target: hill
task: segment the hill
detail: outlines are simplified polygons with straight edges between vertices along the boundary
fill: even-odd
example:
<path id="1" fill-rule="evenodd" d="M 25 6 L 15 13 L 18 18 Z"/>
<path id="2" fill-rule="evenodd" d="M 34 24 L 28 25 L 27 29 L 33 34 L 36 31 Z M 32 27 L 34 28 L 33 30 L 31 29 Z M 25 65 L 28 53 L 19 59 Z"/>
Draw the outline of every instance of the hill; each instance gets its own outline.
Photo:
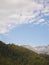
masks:
<path id="1" fill-rule="evenodd" d="M 40 53 L 40 55 L 32 51 L 21 46 L 16 45 L 12 44 L 5 44 L 4 42 L 0 41 L 0 65 L 49 65 L 49 55 L 43 55 L 45 54 L 41 55 Z"/>

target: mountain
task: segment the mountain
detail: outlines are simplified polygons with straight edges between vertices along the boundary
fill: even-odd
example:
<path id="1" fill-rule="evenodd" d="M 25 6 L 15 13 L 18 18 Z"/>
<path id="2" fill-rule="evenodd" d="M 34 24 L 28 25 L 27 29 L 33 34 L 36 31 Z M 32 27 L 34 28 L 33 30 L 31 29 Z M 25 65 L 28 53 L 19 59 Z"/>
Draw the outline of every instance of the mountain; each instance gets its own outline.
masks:
<path id="1" fill-rule="evenodd" d="M 24 47 L 28 49 L 36 52 L 35 48 L 29 45 L 22 45 L 22 47 Z"/>
<path id="2" fill-rule="evenodd" d="M 34 47 L 37 51 L 38 53 L 45 54 L 49 54 L 49 45 L 47 46 L 40 46 Z"/>
<path id="3" fill-rule="evenodd" d="M 5 44 L 4 42 L 0 41 L 0 65 L 49 65 L 49 55 L 43 55 L 45 54 L 41 55 L 43 54 L 38 54 L 33 51 L 30 50 L 21 46 L 16 45 L 12 44 Z"/>
<path id="4" fill-rule="evenodd" d="M 49 45 L 47 46 L 39 46 L 35 47 L 27 45 L 23 45 L 23 47 L 27 48 L 39 54 L 49 54 Z"/>

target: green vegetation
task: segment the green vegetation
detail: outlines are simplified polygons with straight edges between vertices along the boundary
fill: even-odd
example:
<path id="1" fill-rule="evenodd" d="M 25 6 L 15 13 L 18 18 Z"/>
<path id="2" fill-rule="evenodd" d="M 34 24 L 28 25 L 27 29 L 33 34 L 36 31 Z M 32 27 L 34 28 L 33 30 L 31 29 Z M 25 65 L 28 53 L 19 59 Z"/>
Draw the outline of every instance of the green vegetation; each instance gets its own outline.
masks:
<path id="1" fill-rule="evenodd" d="M 6 44 L 1 41 L 0 42 L 0 65 L 49 65 L 49 55 L 40 55 L 34 52 L 32 52 L 32 51 L 22 47 L 23 46 L 19 46 L 12 44 Z"/>

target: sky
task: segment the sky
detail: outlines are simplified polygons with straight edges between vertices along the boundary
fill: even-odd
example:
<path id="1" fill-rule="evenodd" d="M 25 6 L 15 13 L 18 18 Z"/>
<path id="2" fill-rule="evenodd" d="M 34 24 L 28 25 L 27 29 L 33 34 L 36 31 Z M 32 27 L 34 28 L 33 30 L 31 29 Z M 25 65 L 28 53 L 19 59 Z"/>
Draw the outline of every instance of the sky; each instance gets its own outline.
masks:
<path id="1" fill-rule="evenodd" d="M 25 45 L 38 46 L 49 45 L 49 0 L 0 0 L 0 40 L 7 43 L 14 43 L 18 45 Z"/>

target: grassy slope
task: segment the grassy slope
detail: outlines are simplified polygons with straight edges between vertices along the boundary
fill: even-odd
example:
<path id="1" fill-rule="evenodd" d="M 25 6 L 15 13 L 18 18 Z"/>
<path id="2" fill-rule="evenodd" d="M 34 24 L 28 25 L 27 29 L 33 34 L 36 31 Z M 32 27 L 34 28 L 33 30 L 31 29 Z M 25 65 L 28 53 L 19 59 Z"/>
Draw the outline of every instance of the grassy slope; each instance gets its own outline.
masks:
<path id="1" fill-rule="evenodd" d="M 8 44 L 8 45 L 0 41 L 0 65 L 49 65 L 49 55 L 38 55 L 37 53 L 33 52 L 32 51 L 27 49 L 20 46 L 17 46 L 13 44 Z"/>

